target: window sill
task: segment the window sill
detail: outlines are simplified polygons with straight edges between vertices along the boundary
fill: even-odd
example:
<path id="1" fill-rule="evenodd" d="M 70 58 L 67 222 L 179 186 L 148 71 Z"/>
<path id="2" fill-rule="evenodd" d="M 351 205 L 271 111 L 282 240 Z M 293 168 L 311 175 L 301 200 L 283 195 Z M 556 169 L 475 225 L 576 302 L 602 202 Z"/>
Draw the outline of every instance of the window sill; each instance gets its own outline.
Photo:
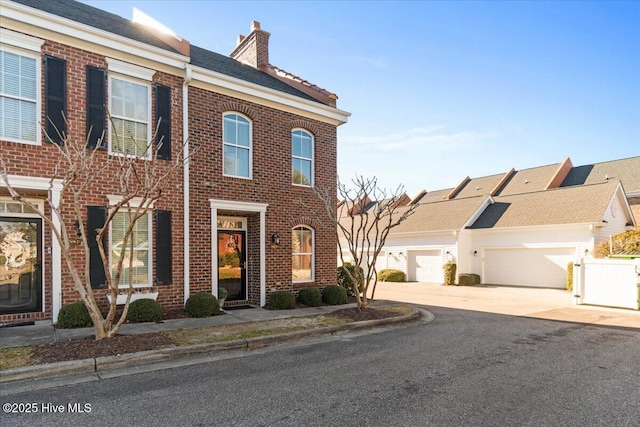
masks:
<path id="1" fill-rule="evenodd" d="M 137 292 L 133 291 L 130 302 L 142 299 L 149 299 L 156 300 L 159 294 L 158 292 Z M 116 305 L 121 305 L 125 304 L 128 294 L 118 294 L 116 301 Z M 109 300 L 109 303 L 111 303 L 111 295 L 107 295 L 107 299 Z"/>

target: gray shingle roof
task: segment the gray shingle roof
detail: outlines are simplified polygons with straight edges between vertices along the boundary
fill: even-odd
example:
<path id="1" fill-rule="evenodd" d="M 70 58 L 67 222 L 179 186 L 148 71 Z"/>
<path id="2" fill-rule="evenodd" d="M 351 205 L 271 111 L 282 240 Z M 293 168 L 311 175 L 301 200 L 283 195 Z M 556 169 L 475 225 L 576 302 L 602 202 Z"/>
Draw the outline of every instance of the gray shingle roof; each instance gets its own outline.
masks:
<path id="1" fill-rule="evenodd" d="M 144 26 L 135 24 L 129 20 L 119 16 L 74 0 L 12 0 L 18 3 L 49 13 L 143 43 L 176 53 L 177 51 L 158 38 Z M 268 74 L 243 64 L 228 57 L 196 46 L 191 45 L 191 64 L 268 88 L 308 100 L 320 103 L 321 102 Z"/>
<path id="2" fill-rule="evenodd" d="M 479 196 L 484 195 L 490 195 L 492 191 L 504 176 L 506 174 L 502 173 L 483 177 L 474 178 L 467 182 L 454 198 L 458 199 L 462 198 Z"/>
<path id="3" fill-rule="evenodd" d="M 557 163 L 555 164 L 516 171 L 505 184 L 498 194 L 499 196 L 503 196 L 529 192 L 541 191 L 546 189 L 549 183 L 555 175 L 561 164 Z"/>
<path id="4" fill-rule="evenodd" d="M 320 102 L 314 98 L 271 76 L 248 65 L 243 64 L 231 58 L 199 47 L 191 44 L 191 64 L 197 66 L 262 86 L 312 101 Z"/>
<path id="5" fill-rule="evenodd" d="M 633 192 L 640 191 L 640 156 L 629 158 L 580 166 L 572 168 L 571 170 L 561 185 L 563 187 L 597 183 L 606 181 L 606 176 L 611 180 L 620 180 L 626 192 Z"/>
<path id="6" fill-rule="evenodd" d="M 55 15 L 115 34 L 134 40 L 170 51 L 176 52 L 174 49 L 156 37 L 142 25 L 137 25 L 129 20 L 119 16 L 74 0 L 12 0 L 15 2 Z"/>
<path id="7" fill-rule="evenodd" d="M 489 206 L 469 228 L 473 229 L 560 224 L 595 223 L 601 222 L 619 181 L 612 181 L 596 184 L 552 189 L 536 192 L 494 197 L 495 203 Z"/>
<path id="8" fill-rule="evenodd" d="M 461 198 L 430 203 L 420 204 L 409 218 L 398 226 L 392 229 L 392 233 L 458 230 L 462 228 L 469 219 L 478 209 L 487 198 L 483 196 Z"/>

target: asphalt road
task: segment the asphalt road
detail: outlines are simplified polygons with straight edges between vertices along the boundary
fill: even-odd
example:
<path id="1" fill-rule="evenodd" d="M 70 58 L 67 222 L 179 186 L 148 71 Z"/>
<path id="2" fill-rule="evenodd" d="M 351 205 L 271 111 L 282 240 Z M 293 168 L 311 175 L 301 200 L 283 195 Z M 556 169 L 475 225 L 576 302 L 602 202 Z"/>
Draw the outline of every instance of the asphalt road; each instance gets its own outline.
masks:
<path id="1" fill-rule="evenodd" d="M 5 426 L 281 426 L 626 426 L 640 426 L 640 330 L 597 326 L 436 307 L 425 307 L 435 315 L 434 322 L 380 331 L 349 334 L 275 346 L 241 354 L 231 354 L 213 362 L 93 381 L 21 393 L 2 392 L 3 410 L 9 402 L 18 410 L 36 409 L 38 413 L 0 414 L 0 425 Z M 84 413 L 68 413 L 81 408 Z"/>

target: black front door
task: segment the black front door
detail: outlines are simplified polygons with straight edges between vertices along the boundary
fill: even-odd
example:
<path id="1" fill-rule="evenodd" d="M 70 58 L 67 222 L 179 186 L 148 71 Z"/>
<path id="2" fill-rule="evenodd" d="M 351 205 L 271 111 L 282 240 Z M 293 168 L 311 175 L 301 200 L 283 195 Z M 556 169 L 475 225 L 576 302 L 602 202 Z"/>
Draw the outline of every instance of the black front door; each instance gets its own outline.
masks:
<path id="1" fill-rule="evenodd" d="M 246 257 L 246 249 L 245 245 L 246 231 L 218 231 L 218 287 L 224 287 L 228 291 L 227 301 L 247 300 Z"/>
<path id="2" fill-rule="evenodd" d="M 42 253 L 41 249 L 42 235 L 42 219 L 0 217 L 0 314 L 10 314 L 42 311 Z"/>

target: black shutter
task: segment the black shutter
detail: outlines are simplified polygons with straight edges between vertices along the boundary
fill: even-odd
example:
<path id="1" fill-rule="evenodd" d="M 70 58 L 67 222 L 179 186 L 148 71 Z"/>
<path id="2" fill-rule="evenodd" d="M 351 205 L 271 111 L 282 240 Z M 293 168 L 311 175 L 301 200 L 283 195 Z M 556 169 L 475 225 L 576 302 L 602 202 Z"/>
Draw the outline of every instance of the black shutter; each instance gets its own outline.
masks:
<path id="1" fill-rule="evenodd" d="M 160 84 L 155 84 L 155 90 L 156 100 L 155 104 L 156 112 L 156 120 L 159 122 L 158 127 L 158 131 L 156 135 L 156 145 L 162 144 L 157 150 L 157 158 L 160 159 L 171 160 L 171 88 Z"/>
<path id="2" fill-rule="evenodd" d="M 95 148 L 105 132 L 105 124 L 106 118 L 105 109 L 106 95 L 105 97 L 106 85 L 106 74 L 105 70 L 87 65 L 87 111 L 86 130 L 88 143 L 87 148 Z M 102 149 L 106 149 L 106 140 L 102 139 L 101 143 L 98 148 Z"/>
<path id="3" fill-rule="evenodd" d="M 89 249 L 90 277 L 90 281 L 92 288 L 102 288 L 106 287 L 106 278 L 104 268 L 98 246 L 96 229 L 104 228 L 107 216 L 107 208 L 99 206 L 87 206 L 87 237 Z M 103 243 L 106 251 L 107 250 L 106 239 L 106 232 L 103 236 Z"/>
<path id="4" fill-rule="evenodd" d="M 167 285 L 172 283 L 172 212 L 163 210 L 155 210 L 156 228 L 156 236 L 155 240 L 156 254 L 156 279 L 158 285 Z"/>
<path id="5" fill-rule="evenodd" d="M 63 138 L 66 136 L 67 128 L 65 119 L 66 115 L 66 61 L 61 59 L 50 56 L 45 56 L 45 120 L 46 124 L 45 129 L 47 136 L 46 141 L 58 144 L 63 143 Z"/>

